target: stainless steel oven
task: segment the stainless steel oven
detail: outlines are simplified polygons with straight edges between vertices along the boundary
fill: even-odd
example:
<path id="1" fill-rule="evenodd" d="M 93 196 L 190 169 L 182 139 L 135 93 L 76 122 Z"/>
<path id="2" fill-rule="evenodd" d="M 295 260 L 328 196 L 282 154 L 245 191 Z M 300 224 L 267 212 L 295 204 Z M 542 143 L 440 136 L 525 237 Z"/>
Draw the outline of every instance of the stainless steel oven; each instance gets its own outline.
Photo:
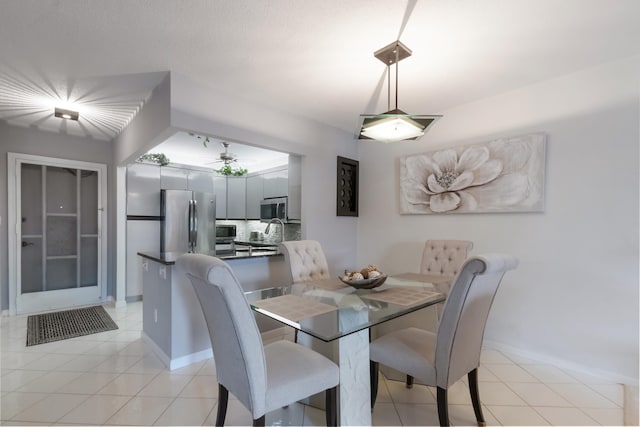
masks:
<path id="1" fill-rule="evenodd" d="M 263 199 L 260 203 L 260 218 L 261 222 L 269 222 L 272 218 L 277 218 L 283 221 L 283 222 L 287 222 L 288 218 L 288 212 L 287 205 L 288 201 L 287 197 L 281 197 L 279 198 L 275 198 Z"/>

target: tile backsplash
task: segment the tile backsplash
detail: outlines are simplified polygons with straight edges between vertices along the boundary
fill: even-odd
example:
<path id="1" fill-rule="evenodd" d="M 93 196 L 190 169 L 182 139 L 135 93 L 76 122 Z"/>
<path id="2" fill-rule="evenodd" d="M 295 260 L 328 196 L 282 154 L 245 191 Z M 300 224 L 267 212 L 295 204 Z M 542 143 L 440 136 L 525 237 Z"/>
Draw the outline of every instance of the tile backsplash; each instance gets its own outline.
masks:
<path id="1" fill-rule="evenodd" d="M 281 238 L 282 228 L 278 222 L 271 225 L 269 234 L 265 234 L 265 230 L 268 225 L 257 220 L 217 220 L 216 224 L 220 225 L 227 224 L 231 224 L 236 225 L 236 230 L 237 236 L 236 240 L 241 241 L 249 241 L 251 232 L 258 232 L 262 236 L 265 243 L 278 243 L 282 240 Z M 284 228 L 285 234 L 285 240 L 301 240 L 301 225 L 298 223 L 287 223 Z"/>

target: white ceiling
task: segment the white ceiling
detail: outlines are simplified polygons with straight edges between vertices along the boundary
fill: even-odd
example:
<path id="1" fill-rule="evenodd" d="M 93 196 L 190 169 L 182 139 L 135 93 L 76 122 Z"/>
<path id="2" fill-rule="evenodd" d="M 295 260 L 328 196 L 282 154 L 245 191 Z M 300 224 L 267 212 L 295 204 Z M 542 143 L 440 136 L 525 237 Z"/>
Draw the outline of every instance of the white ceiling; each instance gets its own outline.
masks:
<path id="1" fill-rule="evenodd" d="M 201 135 L 196 135 L 185 132 L 178 132 L 153 149 L 148 153 L 163 153 L 169 158 L 170 162 L 216 169 L 221 168 L 224 164 L 220 159 L 220 153 L 224 152 L 224 147 L 221 140 L 210 138 L 205 142 L 205 137 Z M 237 143 L 229 143 L 228 152 L 233 155 L 236 160 L 230 164 L 233 169 L 245 167 L 250 173 L 288 164 L 288 154 Z"/>
<path id="2" fill-rule="evenodd" d="M 413 114 L 439 114 L 452 107 L 591 66 L 640 53 L 640 0 L 499 0 L 463 1 L 424 0 L 403 2 L 384 0 L 152 0 L 1 0 L 0 21 L 0 118 L 14 124 L 110 140 L 125 126 L 166 71 L 176 72 L 226 95 L 240 97 L 249 102 L 310 118 L 354 134 L 359 113 L 380 113 L 387 110 L 385 66 L 373 57 L 373 52 L 399 38 L 414 54 L 400 63 L 399 108 Z M 54 102 L 75 102 L 82 114 L 79 123 L 65 122 L 52 118 Z"/>

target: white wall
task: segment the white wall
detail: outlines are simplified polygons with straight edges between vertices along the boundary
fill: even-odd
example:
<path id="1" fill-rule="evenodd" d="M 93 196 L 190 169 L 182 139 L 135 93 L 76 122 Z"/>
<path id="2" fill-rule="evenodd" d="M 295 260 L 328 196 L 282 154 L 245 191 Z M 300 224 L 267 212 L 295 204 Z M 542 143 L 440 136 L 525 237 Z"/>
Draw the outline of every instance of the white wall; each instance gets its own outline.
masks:
<path id="1" fill-rule="evenodd" d="M 635 57 L 544 82 L 444 112 L 444 116 L 421 141 L 386 145 L 364 144 L 360 146 L 361 211 L 358 236 L 358 266 L 374 262 L 389 272 L 418 271 L 423 241 L 430 238 L 455 238 L 472 240 L 476 244 L 472 253 L 505 252 L 515 254 L 521 260 L 518 269 L 506 275 L 494 304 L 485 335 L 486 342 L 539 359 L 629 383 L 638 383 L 638 342 L 639 130 L 640 58 Z M 546 207 L 544 213 L 433 215 L 399 215 L 399 156 L 450 146 L 487 141 L 497 137 L 526 134 L 532 132 L 547 133 Z"/>
<path id="2" fill-rule="evenodd" d="M 307 119 L 268 109 L 217 93 L 178 74 L 171 73 L 171 122 L 174 129 L 187 130 L 223 139 L 295 154 L 302 155 L 302 237 L 320 241 L 327 255 L 329 265 L 334 275 L 355 267 L 357 229 L 357 218 L 336 216 L 336 181 L 337 155 L 357 159 L 358 145 L 352 135 Z"/>
<path id="3" fill-rule="evenodd" d="M 111 142 L 47 132 L 36 129 L 12 126 L 0 121 L 0 214 L 2 221 L 0 228 L 0 285 L 1 310 L 9 309 L 8 290 L 8 252 L 7 217 L 8 213 L 7 200 L 7 153 L 12 152 L 107 164 L 108 195 L 108 239 L 107 295 L 114 295 L 115 286 L 114 279 L 115 225 L 112 201 L 115 195 L 112 163 L 113 151 Z"/>
<path id="4" fill-rule="evenodd" d="M 167 72 L 165 77 L 162 81 L 153 91 L 140 110 L 114 140 L 114 161 L 117 166 L 122 166 L 134 161 L 141 155 L 145 153 L 154 146 L 165 140 L 171 133 L 169 129 L 170 125 L 171 95 L 171 75 Z"/>

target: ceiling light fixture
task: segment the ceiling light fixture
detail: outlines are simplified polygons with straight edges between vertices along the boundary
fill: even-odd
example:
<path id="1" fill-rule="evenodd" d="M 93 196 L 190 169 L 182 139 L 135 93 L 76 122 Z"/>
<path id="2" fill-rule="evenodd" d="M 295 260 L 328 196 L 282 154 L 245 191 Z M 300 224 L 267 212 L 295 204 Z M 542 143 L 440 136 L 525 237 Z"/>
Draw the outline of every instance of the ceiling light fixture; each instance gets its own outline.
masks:
<path id="1" fill-rule="evenodd" d="M 54 115 L 59 118 L 73 120 L 78 121 L 79 117 L 79 112 L 55 107 L 55 110 Z"/>
<path id="2" fill-rule="evenodd" d="M 442 117 L 441 115 L 416 115 L 408 114 L 398 108 L 398 62 L 410 56 L 413 52 L 398 40 L 375 52 L 374 56 L 387 65 L 388 87 L 388 111 L 379 115 L 364 114 L 360 115 L 362 122 L 358 140 L 374 140 L 387 143 L 405 140 L 416 140 L 422 136 L 433 122 Z M 395 63 L 395 108 L 391 110 L 391 84 L 390 67 Z"/>

